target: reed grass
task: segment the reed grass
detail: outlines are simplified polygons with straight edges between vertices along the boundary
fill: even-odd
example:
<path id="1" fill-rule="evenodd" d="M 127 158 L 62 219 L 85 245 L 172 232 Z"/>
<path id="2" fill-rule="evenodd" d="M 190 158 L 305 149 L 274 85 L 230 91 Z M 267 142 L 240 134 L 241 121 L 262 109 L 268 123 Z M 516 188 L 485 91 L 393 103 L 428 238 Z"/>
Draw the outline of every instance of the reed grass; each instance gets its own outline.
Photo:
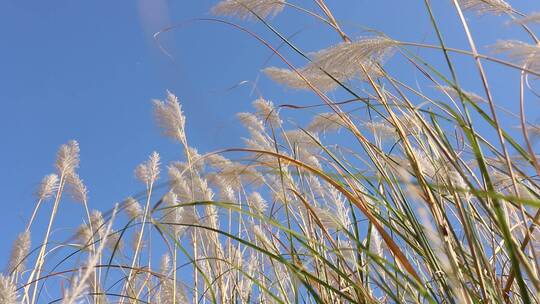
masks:
<path id="1" fill-rule="evenodd" d="M 214 22 L 240 30 L 272 51 L 283 65 L 264 69 L 265 74 L 284 86 L 313 93 L 314 106 L 278 105 L 262 97 L 253 101 L 253 112 L 238 113 L 238 120 L 248 131 L 245 146 L 202 154 L 189 144 L 189 129 L 179 99 L 169 91 L 163 100 L 154 100 L 155 117 L 164 134 L 176 142 L 184 158 L 164 165 L 156 151 L 134 171 L 145 191 L 135 194 L 104 213 L 90 209 L 85 184 L 77 173 L 80 146 L 73 140 L 59 148 L 54 174 L 46 175 L 36 194 L 36 205 L 26 229 L 16 240 L 6 272 L 0 276 L 0 303 L 67 303 L 536 303 L 540 301 L 539 253 L 540 169 L 536 141 L 540 128 L 526 117 L 525 99 L 536 98 L 531 83 L 540 73 L 538 40 L 529 26 L 538 21 L 538 13 L 523 14 L 503 0 L 451 0 L 446 4 L 455 11 L 460 24 L 440 25 L 429 0 L 423 1 L 438 44 L 410 42 L 379 34 L 357 39 L 349 38 L 324 0 L 316 0 L 306 7 L 280 0 L 222 0 L 211 11 L 217 15 L 259 22 L 285 46 L 305 58 L 306 65 L 297 68 L 273 45 L 238 23 L 208 17 L 197 22 Z M 340 42 L 308 55 L 273 26 L 271 17 L 285 10 L 312 17 L 333 30 Z M 531 41 L 501 41 L 493 46 L 491 55 L 481 54 L 466 17 L 470 10 L 477 15 L 490 14 L 524 31 Z M 87 217 L 69 240 L 50 240 L 51 233 L 66 192 L 82 204 Z M 503 109 L 493 91 L 485 64 L 497 65 L 509 71 L 505 77 L 521 83 L 514 109 Z M 473 92 L 462 87 L 454 55 L 469 57 L 475 68 L 467 72 L 476 75 L 482 85 Z M 427 85 L 419 89 L 385 68 L 388 59 L 416 71 Z M 468 43 L 465 50 L 445 44 L 442 26 L 459 27 Z M 37 217 L 49 216 L 45 235 L 32 235 L 38 242 L 30 245 L 32 222 Z M 292 124 L 286 114 L 290 108 L 312 118 L 307 125 Z M 441 62 L 430 62 L 413 51 L 417 48 L 440 54 Z M 335 100 L 327 93 L 339 90 L 350 96 L 348 100 Z M 499 117 L 508 114 L 519 126 L 519 132 Z M 156 38 L 169 31 L 172 27 L 155 34 Z"/>

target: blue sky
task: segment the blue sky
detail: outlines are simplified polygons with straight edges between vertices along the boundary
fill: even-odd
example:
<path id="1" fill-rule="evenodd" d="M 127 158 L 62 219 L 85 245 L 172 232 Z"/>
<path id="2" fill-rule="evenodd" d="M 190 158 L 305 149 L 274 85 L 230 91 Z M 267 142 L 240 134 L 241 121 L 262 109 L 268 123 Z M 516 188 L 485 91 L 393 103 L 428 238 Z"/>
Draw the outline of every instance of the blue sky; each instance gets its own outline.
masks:
<path id="1" fill-rule="evenodd" d="M 234 113 L 249 110 L 251 101 L 257 97 L 249 84 L 234 86 L 247 80 L 251 84 L 256 80 L 262 94 L 276 103 L 310 104 L 319 102 L 313 95 L 289 90 L 271 83 L 258 71 L 268 65 L 280 65 L 278 60 L 270 57 L 271 53 L 250 37 L 222 24 L 207 22 L 185 23 L 189 19 L 209 16 L 209 9 L 217 1 L 203 0 L 181 1 L 151 0 L 116 1 L 30 0 L 2 0 L 0 4 L 0 105 L 0 197 L 2 208 L 0 215 L 0 229 L 4 236 L 0 240 L 0 261 L 6 261 L 13 239 L 24 227 L 35 204 L 32 194 L 43 176 L 52 172 L 56 152 L 59 146 L 71 139 L 79 140 L 81 148 L 80 174 L 90 189 L 90 207 L 105 210 L 130 194 L 142 191 L 142 185 L 133 178 L 133 169 L 154 150 L 160 151 L 165 162 L 180 157 L 180 148 L 161 135 L 152 118 L 151 98 L 164 98 L 166 88 L 178 95 L 187 114 L 189 142 L 203 152 L 239 145 L 245 133 L 235 120 Z M 399 40 L 436 42 L 421 1 L 387 1 L 342 0 L 327 1 L 352 37 L 363 37 L 362 27 L 376 28 Z M 297 32 L 293 39 L 303 50 L 313 51 L 339 42 L 339 37 L 315 21 L 294 11 L 288 11 L 270 21 L 287 36 Z M 467 14 L 480 45 L 516 36 L 517 31 L 512 27 L 501 25 L 501 19 L 489 16 L 478 17 L 473 14 Z M 464 36 L 449 1 L 435 1 L 435 9 L 450 45 L 466 48 Z M 490 66 L 491 80 L 500 104 L 515 108 L 515 72 L 511 81 L 497 75 L 509 75 L 507 70 Z M 81 206 L 66 200 L 62 205 L 56 227 L 58 231 L 68 231 L 83 219 Z M 479 80 L 469 60 L 464 58 L 460 76 L 465 88 L 478 91 Z M 182 24 L 178 28 L 163 35 L 162 43 L 174 59 L 161 52 L 152 38 L 152 34 L 172 24 Z M 276 46 L 280 41 L 257 22 L 240 22 L 256 31 Z M 397 60 L 388 64 L 413 84 L 417 75 Z M 540 10 L 532 1 L 515 1 L 514 6 L 525 12 Z M 44 227 L 50 205 L 42 210 L 35 227 Z M 297 64 L 303 63 L 291 50 L 282 49 Z M 309 7 L 313 7 L 312 1 L 294 1 Z M 439 58 L 426 51 L 420 51 L 427 58 Z M 533 120 L 539 115 L 537 109 L 528 116 Z M 38 228 L 33 232 L 39 235 L 42 231 Z M 330 95 L 339 98 L 340 93 Z"/>

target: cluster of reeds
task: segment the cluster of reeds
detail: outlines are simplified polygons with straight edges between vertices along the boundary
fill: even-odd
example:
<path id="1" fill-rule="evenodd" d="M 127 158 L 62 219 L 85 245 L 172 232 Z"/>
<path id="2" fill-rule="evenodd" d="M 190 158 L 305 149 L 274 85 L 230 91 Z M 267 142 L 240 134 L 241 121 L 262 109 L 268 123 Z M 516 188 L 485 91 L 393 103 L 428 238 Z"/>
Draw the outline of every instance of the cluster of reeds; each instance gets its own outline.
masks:
<path id="1" fill-rule="evenodd" d="M 36 208 L 26 230 L 17 238 L 8 268 L 0 278 L 0 303 L 8 303 L 367 303 L 535 303 L 540 301 L 539 235 L 540 205 L 539 160 L 535 152 L 535 139 L 540 129 L 526 118 L 525 98 L 534 98 L 531 82 L 540 75 L 540 48 L 531 24 L 540 21 L 539 14 L 524 15 L 502 0 L 447 0 L 458 16 L 469 47 L 463 50 L 446 45 L 429 0 L 424 2 L 438 42 L 433 45 L 400 41 L 380 34 L 359 39 L 349 38 L 323 0 L 315 0 L 312 10 L 281 0 L 225 0 L 214 6 L 213 13 L 250 19 L 261 23 L 306 59 L 306 66 L 295 67 L 265 40 L 245 30 L 278 55 L 286 68 L 269 67 L 263 71 L 274 80 L 291 88 L 311 90 L 321 112 L 313 114 L 311 123 L 300 127 L 287 122 L 281 107 L 261 97 L 253 101 L 254 112 L 237 114 L 249 133 L 244 147 L 202 154 L 189 144 L 184 115 L 177 97 L 168 91 L 165 100 L 154 100 L 155 116 L 165 135 L 176 141 L 185 158 L 162 166 L 157 152 L 134 170 L 147 191 L 126 199 L 105 213 L 90 209 L 85 185 L 78 175 L 79 147 L 75 140 L 59 148 L 55 173 L 45 176 L 37 194 Z M 268 18 L 286 9 L 309 14 L 334 29 L 341 43 L 307 56 L 272 26 Z M 464 11 L 497 15 L 511 26 L 521 27 L 532 41 L 500 41 L 492 48 L 502 56 L 479 54 Z M 484 68 L 489 63 L 517 72 L 520 89 L 513 102 L 517 113 L 505 111 L 497 103 Z M 66 194 L 83 203 L 87 217 L 70 240 L 50 240 L 51 232 Z M 384 64 L 391 57 L 418 71 L 429 85 L 421 90 L 404 82 L 387 71 Z M 462 89 L 453 56 L 468 56 L 477 69 L 467 71 L 478 76 L 482 85 L 475 94 Z M 30 241 L 31 224 L 47 208 L 51 210 L 44 236 L 33 235 L 33 246 Z M 441 71 L 410 48 L 439 52 L 445 66 Z M 326 93 L 340 89 L 351 96 L 346 100 L 333 100 Z M 512 121 L 520 125 L 517 135 Z"/>

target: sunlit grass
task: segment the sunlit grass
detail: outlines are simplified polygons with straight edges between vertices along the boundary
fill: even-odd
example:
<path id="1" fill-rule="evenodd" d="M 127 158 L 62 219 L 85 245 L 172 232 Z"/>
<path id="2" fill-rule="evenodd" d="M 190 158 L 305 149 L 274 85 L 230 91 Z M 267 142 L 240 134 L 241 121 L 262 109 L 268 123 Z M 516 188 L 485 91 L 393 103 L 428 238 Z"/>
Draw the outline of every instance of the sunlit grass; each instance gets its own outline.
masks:
<path id="1" fill-rule="evenodd" d="M 134 171 L 145 189 L 103 213 L 89 209 L 86 186 L 76 172 L 79 165 L 79 146 L 75 140 L 60 147 L 54 173 L 45 177 L 37 193 L 36 206 L 26 230 L 17 238 L 7 272 L 0 277 L 0 303 L 375 303 L 533 303 L 539 301 L 538 232 L 536 227 L 540 218 L 539 165 L 534 141 L 540 129 L 528 121 L 525 98 L 537 98 L 531 83 L 539 74 L 540 49 L 536 36 L 528 26 L 540 18 L 519 12 L 502 0 L 459 0 L 447 1 L 459 18 L 460 24 L 440 25 L 428 0 L 422 13 L 429 15 L 438 45 L 402 41 L 379 34 L 354 40 L 348 36 L 323 0 L 305 7 L 278 0 L 224 0 L 213 9 L 214 14 L 238 17 L 261 23 L 285 45 L 306 58 L 305 66 L 297 67 L 266 40 L 234 22 L 208 18 L 197 21 L 214 22 L 240 30 L 272 51 L 283 65 L 263 70 L 270 78 L 287 87 L 311 92 L 316 106 L 277 105 L 261 97 L 253 101 L 253 112 L 238 113 L 238 120 L 249 132 L 244 146 L 203 154 L 189 144 L 189 129 L 178 98 L 169 91 L 163 101 L 154 100 L 155 116 L 165 135 L 174 140 L 183 152 L 183 159 L 163 165 L 156 151 Z M 309 15 L 334 30 L 342 42 L 309 55 L 273 27 L 270 17 L 286 10 Z M 502 21 L 523 29 L 531 41 L 502 41 L 493 46 L 496 55 L 480 54 L 463 11 L 497 15 Z M 487 62 L 506 68 L 510 79 L 519 70 L 520 93 L 513 109 L 500 107 L 490 86 L 490 76 L 483 67 Z M 68 194 L 81 203 L 87 218 L 69 240 L 50 240 L 60 205 Z M 452 55 L 467 56 L 476 68 L 467 72 L 478 76 L 482 85 L 473 92 L 462 88 Z M 389 58 L 417 72 L 423 80 L 412 85 L 384 68 Z M 446 45 L 440 26 L 460 27 L 468 44 L 465 50 Z M 44 235 L 33 235 L 34 245 L 29 244 L 35 216 L 49 218 Z M 285 108 L 313 116 L 304 127 L 290 122 Z M 441 62 L 434 63 L 413 52 L 413 47 L 440 53 Z M 517 138 L 514 125 L 501 122 L 501 112 L 511 117 L 521 129 Z M 338 90 L 349 95 L 347 100 L 335 100 L 327 93 Z M 154 35 L 158 43 L 161 34 L 175 29 L 170 27 Z"/>

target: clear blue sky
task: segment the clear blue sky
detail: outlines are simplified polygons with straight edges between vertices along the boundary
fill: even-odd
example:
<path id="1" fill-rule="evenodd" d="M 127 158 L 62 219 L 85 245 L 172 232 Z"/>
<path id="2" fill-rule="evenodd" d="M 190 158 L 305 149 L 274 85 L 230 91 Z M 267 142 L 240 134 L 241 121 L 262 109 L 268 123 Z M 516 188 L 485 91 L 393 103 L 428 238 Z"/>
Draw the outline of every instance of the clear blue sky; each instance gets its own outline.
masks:
<path id="1" fill-rule="evenodd" d="M 152 38 L 153 33 L 170 25 L 198 17 L 208 17 L 210 7 L 217 1 L 203 0 L 180 1 L 154 0 L 111 1 L 107 0 L 82 1 L 72 0 L 1 0 L 0 5 L 0 201 L 2 207 L 0 214 L 0 267 L 4 266 L 11 244 L 17 233 L 23 229 L 32 211 L 34 202 L 32 194 L 43 176 L 52 172 L 56 152 L 59 146 L 71 139 L 79 140 L 81 151 L 80 174 L 90 189 L 90 207 L 104 210 L 143 187 L 133 178 L 133 169 L 155 149 L 161 153 L 165 162 L 181 155 L 177 146 L 161 136 L 153 121 L 150 99 L 163 97 L 167 88 L 179 96 L 188 117 L 188 134 L 191 144 L 203 152 L 240 145 L 244 133 L 235 120 L 234 113 L 248 110 L 255 96 L 248 85 L 229 89 L 242 81 L 254 81 L 260 76 L 259 86 L 264 96 L 278 103 L 314 103 L 318 100 L 311 95 L 288 90 L 270 83 L 259 71 L 264 66 L 281 64 L 274 58 L 265 63 L 271 53 L 251 38 L 224 25 L 208 23 L 192 23 L 165 34 L 162 41 L 175 61 L 161 53 Z M 400 40 L 436 42 L 421 1 L 338 0 L 328 2 L 353 38 L 362 36 L 362 26 L 378 29 Z M 300 30 L 294 39 L 303 50 L 312 51 L 339 42 L 339 37 L 316 22 L 294 11 L 288 11 L 271 21 L 288 36 Z M 468 15 L 480 45 L 515 36 L 515 30 L 496 22 L 494 17 Z M 442 25 L 454 24 L 444 30 L 450 45 L 465 47 L 463 35 L 449 1 L 434 1 L 436 13 Z M 65 200 L 59 214 L 58 229 L 71 228 L 82 220 L 81 206 Z M 514 106 L 516 84 L 501 77 L 490 77 L 501 104 Z M 478 79 L 475 69 L 471 72 L 461 71 L 460 77 L 467 89 L 478 89 Z M 413 84 L 416 76 L 409 67 L 402 68 L 400 62 L 390 61 L 390 66 Z M 251 27 L 277 45 L 280 41 L 256 23 L 240 22 Z M 540 10 L 532 1 L 515 1 L 514 6 L 527 12 Z M 50 205 L 42 209 L 36 228 L 44 226 Z M 312 1 L 290 1 L 311 7 Z M 493 69 L 494 76 L 507 70 Z M 428 58 L 435 58 L 426 51 L 420 52 Z M 42 231 L 35 228 L 34 233 L 40 235 Z M 296 56 L 292 62 L 301 63 Z"/>

